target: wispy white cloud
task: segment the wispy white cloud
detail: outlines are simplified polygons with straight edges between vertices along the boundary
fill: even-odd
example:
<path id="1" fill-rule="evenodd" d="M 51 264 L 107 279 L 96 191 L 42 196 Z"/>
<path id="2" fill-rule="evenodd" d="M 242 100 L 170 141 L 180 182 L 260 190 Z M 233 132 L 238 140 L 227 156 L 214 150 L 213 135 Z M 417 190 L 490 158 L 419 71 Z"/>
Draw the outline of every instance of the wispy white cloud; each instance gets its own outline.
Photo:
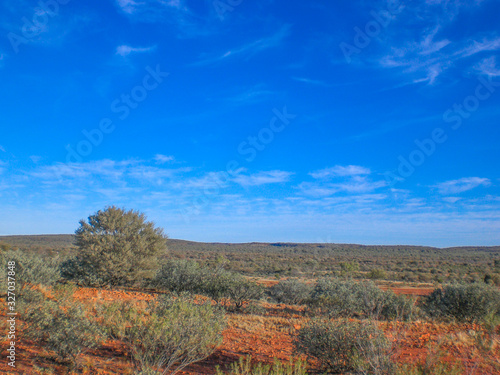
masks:
<path id="1" fill-rule="evenodd" d="M 480 74 L 492 76 L 500 76 L 500 69 L 497 65 L 496 58 L 495 56 L 492 56 L 481 61 L 474 66 L 474 69 Z"/>
<path id="2" fill-rule="evenodd" d="M 487 178 L 472 177 L 463 178 L 444 182 L 434 185 L 433 187 L 437 188 L 440 194 L 446 195 L 453 194 L 457 194 L 473 189 L 477 187 L 482 186 L 486 187 L 491 185 L 491 181 Z"/>
<path id="3" fill-rule="evenodd" d="M 250 186 L 257 186 L 267 184 L 288 182 L 293 173 L 285 171 L 275 170 L 270 171 L 263 171 L 253 174 L 248 175 L 240 174 L 233 179 L 234 182 L 245 187 Z"/>
<path id="4" fill-rule="evenodd" d="M 260 102 L 268 99 L 277 94 L 277 92 L 266 89 L 265 85 L 259 84 L 247 89 L 243 89 L 238 92 L 231 95 L 227 95 L 223 100 L 237 105 L 246 104 L 250 104 Z"/>
<path id="5" fill-rule="evenodd" d="M 381 67 L 397 69 L 402 73 L 410 76 L 410 83 L 423 83 L 434 84 L 441 75 L 451 67 L 459 63 L 471 64 L 465 60 L 481 53 L 496 51 L 500 48 L 500 40 L 495 30 L 488 35 L 472 35 L 465 37 L 458 37 L 447 32 L 451 25 L 455 26 L 459 19 L 458 15 L 462 12 L 468 12 L 481 5 L 481 1 L 470 2 L 454 1 L 426 1 L 413 4 L 405 4 L 405 10 L 394 21 L 394 27 L 384 30 L 382 51 L 384 51 L 377 60 Z"/>
<path id="6" fill-rule="evenodd" d="M 303 194 L 314 197 L 324 197 L 334 195 L 338 193 L 353 194 L 360 194 L 374 191 L 387 185 L 386 181 L 378 180 L 380 181 L 373 181 L 361 176 L 354 176 L 356 177 L 351 177 L 344 181 L 335 183 L 325 182 L 327 183 L 315 182 L 302 182 L 298 187 Z"/>
<path id="7" fill-rule="evenodd" d="M 225 61 L 234 58 L 244 56 L 242 57 L 249 58 L 255 54 L 280 45 L 283 41 L 290 33 L 290 25 L 284 25 L 276 32 L 273 35 L 261 38 L 243 45 L 229 50 L 220 55 L 209 57 L 205 57 L 191 65 L 196 66 L 204 66 Z"/>
<path id="8" fill-rule="evenodd" d="M 0 146 L 0 151 L 5 152 L 6 152 L 5 148 L 1 145 Z"/>
<path id="9" fill-rule="evenodd" d="M 156 154 L 154 158 L 155 162 L 159 164 L 163 164 L 169 162 L 174 161 L 174 157 L 173 156 L 169 156 L 161 154 Z"/>
<path id="10" fill-rule="evenodd" d="M 142 53 L 149 52 L 155 49 L 155 46 L 145 47 L 134 47 L 127 45 L 121 45 L 116 48 L 116 54 L 121 56 L 123 57 L 127 56 L 132 53 Z"/>
<path id="11" fill-rule="evenodd" d="M 191 8 L 187 5 L 187 0 L 147 0 L 143 1 L 129 0 L 117 0 L 117 5 L 129 18 L 144 22 L 159 23 L 173 27 L 177 32 L 177 37 L 182 38 L 187 38 L 213 35 L 214 31 L 212 24 L 206 17 L 201 17 L 193 12 Z M 215 24 L 221 25 L 220 21 Z"/>
<path id="12" fill-rule="evenodd" d="M 31 155 L 30 158 L 33 162 L 33 163 L 37 164 L 35 163 L 41 162 L 39 161 L 43 158 L 41 156 L 35 155 Z"/>
<path id="13" fill-rule="evenodd" d="M 336 166 L 312 172 L 310 174 L 313 178 L 318 179 L 322 179 L 334 177 L 340 177 L 362 175 L 367 175 L 371 173 L 370 169 L 360 166 L 352 165 L 342 166 L 338 165 Z"/>
<path id="14" fill-rule="evenodd" d="M 308 84 L 326 87 L 331 87 L 331 85 L 323 81 L 306 78 L 300 77 L 292 77 L 292 79 L 296 81 L 301 82 Z"/>
<path id="15" fill-rule="evenodd" d="M 119 6 L 122 10 L 124 12 L 130 14 L 134 13 L 138 4 L 136 1 L 132 0 L 117 0 L 118 7 Z"/>

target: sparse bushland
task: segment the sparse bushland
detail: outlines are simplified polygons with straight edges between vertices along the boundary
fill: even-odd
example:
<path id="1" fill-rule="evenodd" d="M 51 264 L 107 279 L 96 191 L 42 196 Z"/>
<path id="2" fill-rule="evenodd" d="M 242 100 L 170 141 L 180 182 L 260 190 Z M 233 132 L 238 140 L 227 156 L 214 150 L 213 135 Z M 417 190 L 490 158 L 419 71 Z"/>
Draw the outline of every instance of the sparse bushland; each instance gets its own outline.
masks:
<path id="1" fill-rule="evenodd" d="M 231 364 L 227 371 L 222 371 L 218 365 L 216 369 L 216 375 L 306 375 L 307 364 L 300 360 L 293 361 L 291 359 L 289 363 L 284 364 L 275 358 L 273 365 L 268 365 L 260 363 L 252 364 L 251 356 L 244 357 L 240 357 L 238 361 Z"/>
<path id="2" fill-rule="evenodd" d="M 257 300 L 261 298 L 263 294 L 263 288 L 254 282 L 248 280 L 239 274 L 225 270 L 222 265 L 213 268 L 203 267 L 194 261 L 176 260 L 168 260 L 161 268 L 151 283 L 152 286 L 159 289 L 179 293 L 187 292 L 189 293 L 206 295 L 219 303 L 226 302 L 224 305 L 229 309 L 234 309 L 239 311 L 245 304 L 253 300 Z"/>
<path id="3" fill-rule="evenodd" d="M 144 214 L 132 210 L 128 211 L 112 206 L 96 213 L 88 218 L 88 222 L 80 220 L 80 226 L 76 231 L 75 243 L 77 247 L 77 255 L 61 265 L 61 276 L 84 285 L 100 286 L 111 285 L 137 285 L 154 276 L 158 268 L 158 257 L 166 253 L 166 238 L 161 228 L 156 228 L 152 222 L 147 222 Z"/>
<path id="4" fill-rule="evenodd" d="M 19 308 L 24 310 L 23 317 L 27 324 L 22 332 L 24 336 L 36 342 L 39 346 L 55 352 L 57 359 L 71 367 L 77 367 L 80 354 L 97 346 L 105 340 L 105 333 L 90 315 L 89 311 L 81 304 L 74 300 L 72 296 L 74 289 L 71 285 L 58 285 L 53 290 L 53 298 L 48 298 L 39 291 L 30 287 L 25 295 L 27 299 Z"/>
<path id="5" fill-rule="evenodd" d="M 208 303 L 197 304 L 190 298 L 183 296 L 175 297 L 162 296 L 155 300 L 149 302 L 146 308 L 139 308 L 131 304 L 114 303 L 103 310 L 101 320 L 109 333 L 113 336 L 125 342 L 131 353 L 132 359 L 139 374 L 176 374 L 190 364 L 201 360 L 212 354 L 216 347 L 222 343 L 222 332 L 226 325 L 224 313 L 220 308 L 212 306 Z"/>
<path id="6" fill-rule="evenodd" d="M 421 305 L 423 310 L 432 318 L 449 319 L 454 319 L 460 322 L 479 322 L 485 319 L 489 315 L 500 316 L 500 291 L 496 287 L 482 283 L 463 285 L 464 284 L 447 285 L 442 288 L 435 289 L 432 294 L 423 299 Z"/>
<path id="7" fill-rule="evenodd" d="M 306 303 L 310 298 L 313 287 L 307 284 L 296 279 L 289 279 L 281 281 L 277 284 L 269 288 L 269 295 L 278 303 L 282 303 L 294 305 Z"/>
<path id="8" fill-rule="evenodd" d="M 25 288 L 30 285 L 36 285 L 40 284 L 48 286 L 55 284 L 60 278 L 59 269 L 58 271 L 59 261 L 56 259 L 44 259 L 38 256 L 19 251 L 7 251 L 0 254 L 0 286 L 4 292 L 6 290 L 4 284 L 7 280 L 7 263 L 11 261 L 15 262 L 14 270 L 15 272 L 16 287 L 17 295 L 20 296 L 24 293 Z"/>
<path id="9" fill-rule="evenodd" d="M 366 374 L 392 374 L 395 368 L 390 359 L 392 347 L 382 331 L 371 322 L 365 321 L 361 322 L 345 320 L 332 321 L 320 319 L 313 319 L 307 325 L 300 329 L 294 343 L 298 353 L 310 355 L 318 359 L 325 370 L 335 373 L 341 373 L 350 372 Z"/>
<path id="10" fill-rule="evenodd" d="M 371 282 L 358 282 L 350 280 L 343 280 L 332 278 L 324 278 L 317 281 L 312 293 L 310 301 L 311 313 L 318 313 L 332 317 L 341 317 L 348 318 L 353 317 L 362 318 L 410 320 L 418 316 L 419 312 L 414 300 L 405 296 L 399 296 L 390 291 L 383 291 Z"/>

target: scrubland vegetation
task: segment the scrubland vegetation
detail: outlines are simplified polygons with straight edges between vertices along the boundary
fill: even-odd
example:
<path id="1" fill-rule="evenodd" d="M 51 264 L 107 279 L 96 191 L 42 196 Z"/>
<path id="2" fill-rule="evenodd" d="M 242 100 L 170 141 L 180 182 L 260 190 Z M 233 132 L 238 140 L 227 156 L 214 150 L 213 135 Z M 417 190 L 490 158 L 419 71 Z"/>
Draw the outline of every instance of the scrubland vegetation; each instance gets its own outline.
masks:
<path id="1" fill-rule="evenodd" d="M 500 266 L 500 248 L 476 248 L 440 249 L 413 247 L 387 247 L 323 244 L 200 244 L 170 240 L 139 212 L 110 207 L 89 217 L 88 221 L 81 221 L 75 236 L 4 237 L 1 246 L 1 270 L 5 273 L 7 261 L 16 261 L 18 313 L 23 323 L 20 340 L 41 349 L 24 360 L 33 373 L 121 373 L 111 368 L 98 372 L 94 364 L 88 362 L 88 353 L 113 345 L 128 364 L 129 374 L 155 374 L 200 373 L 189 369 L 199 361 L 214 357 L 206 373 L 229 374 L 301 374 L 312 373 L 405 374 L 500 373 L 499 349 L 500 293 L 498 286 Z M 234 324 L 241 328 L 240 333 L 253 332 L 253 327 L 243 326 L 246 321 L 260 322 L 263 326 L 274 324 L 274 336 L 285 335 L 291 348 L 284 361 L 270 358 L 252 358 L 252 353 L 242 352 L 217 364 L 217 351 L 228 339 Z M 435 327 L 448 332 L 427 347 L 414 346 L 427 352 L 426 357 L 402 360 L 401 349 L 408 341 L 407 336 L 421 327 Z M 81 290 L 131 290 L 143 294 L 143 300 L 83 300 L 75 297 Z M 425 281 L 430 293 L 416 297 L 395 293 L 386 286 L 397 281 L 415 282 Z M 419 339 L 426 341 L 427 332 L 418 332 Z M 456 354 L 466 351 L 468 357 L 462 360 Z M 1 274 L 2 290 L 7 279 Z"/>

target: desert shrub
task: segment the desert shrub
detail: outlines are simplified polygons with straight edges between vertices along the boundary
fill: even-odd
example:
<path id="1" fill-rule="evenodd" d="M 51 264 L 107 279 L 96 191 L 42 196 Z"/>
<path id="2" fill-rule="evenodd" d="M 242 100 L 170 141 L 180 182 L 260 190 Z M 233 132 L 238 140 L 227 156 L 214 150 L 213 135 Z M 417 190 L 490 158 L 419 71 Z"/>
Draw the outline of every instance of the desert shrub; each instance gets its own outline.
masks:
<path id="1" fill-rule="evenodd" d="M 244 357 L 240 357 L 238 361 L 231 364 L 228 371 L 223 372 L 217 365 L 216 371 L 216 375 L 307 375 L 306 367 L 306 363 L 300 360 L 295 361 L 291 360 L 288 364 L 284 364 L 275 358 L 273 365 L 266 365 L 261 363 L 253 364 L 252 365 L 251 356 Z"/>
<path id="2" fill-rule="evenodd" d="M 80 220 L 80 226 L 76 231 L 76 238 L 75 243 L 78 249 L 76 257 L 65 262 L 61 269 L 61 274 L 66 278 L 76 280 L 82 284 L 99 286 L 110 285 L 135 285 L 153 277 L 158 269 L 158 257 L 166 251 L 166 237 L 161 228 L 156 228 L 152 222 L 147 222 L 144 214 L 132 210 L 128 211 L 113 206 L 89 216 L 88 221 Z"/>
<path id="3" fill-rule="evenodd" d="M 394 368 L 390 359 L 391 345 L 382 332 L 372 323 L 343 320 L 333 321 L 313 319 L 310 323 L 300 329 L 294 343 L 297 352 L 313 356 L 317 358 L 325 369 L 337 373 L 342 373 L 351 371 L 372 374 L 387 374 Z"/>
<path id="4" fill-rule="evenodd" d="M 256 301 L 250 301 L 249 303 L 245 305 L 240 309 L 241 313 L 252 315 L 259 315 L 263 316 L 267 314 L 267 309 L 260 304 Z"/>
<path id="5" fill-rule="evenodd" d="M 280 282 L 269 289 L 269 294 L 277 303 L 294 304 L 302 304 L 306 302 L 310 297 L 312 291 L 312 287 L 296 279 L 287 279 Z"/>
<path id="6" fill-rule="evenodd" d="M 315 286 L 311 295 L 311 305 L 314 311 L 329 315 L 335 317 L 349 317 L 394 319 L 399 318 L 403 320 L 411 319 L 415 313 L 417 309 L 414 305 L 413 301 L 403 296 L 397 296 L 391 291 L 383 291 L 376 286 L 373 282 L 358 282 L 327 278 L 319 280 Z"/>
<path id="7" fill-rule="evenodd" d="M 207 272 L 195 261 L 183 260 L 170 260 L 163 264 L 150 284 L 154 287 L 160 289 L 178 293 L 186 292 L 197 293 L 201 292 L 204 276 Z"/>
<path id="8" fill-rule="evenodd" d="M 18 295 L 22 295 L 25 288 L 29 285 L 35 285 L 42 284 L 48 286 L 55 284 L 60 278 L 59 270 L 58 269 L 59 265 L 58 260 L 47 258 L 45 259 L 38 256 L 18 251 L 8 251 L 0 254 L 0 266 L 3 274 L 1 279 L 1 283 L 5 283 L 7 279 L 7 264 L 11 261 L 15 261 L 15 277 Z"/>
<path id="9" fill-rule="evenodd" d="M 460 284 L 448 285 L 442 288 L 435 289 L 432 293 L 423 300 L 422 305 L 423 310 L 433 317 L 449 319 L 455 319 L 462 322 L 476 322 L 480 321 L 490 314 L 500 315 L 500 291 L 494 286 L 479 283 L 464 285 Z"/>
<path id="10" fill-rule="evenodd" d="M 192 261 L 178 260 L 170 260 L 163 265 L 151 283 L 151 285 L 157 288 L 177 293 L 182 293 L 186 292 L 206 295 L 219 303 L 226 299 L 229 303 L 227 307 L 239 310 L 247 303 L 251 301 L 260 299 L 263 294 L 263 288 L 254 282 L 248 280 L 240 274 L 226 270 L 221 266 L 213 268 L 203 267 L 196 262 Z"/>
<path id="11" fill-rule="evenodd" d="M 263 295 L 264 288 L 256 283 L 248 280 L 236 273 L 228 273 L 222 280 L 218 280 L 219 290 L 215 292 L 217 296 L 227 297 L 229 299 L 230 303 L 237 311 L 241 310 L 243 306 L 251 301 L 259 300 Z"/>
<path id="12" fill-rule="evenodd" d="M 384 270 L 380 269 L 373 269 L 368 273 L 367 277 L 370 279 L 385 279 L 387 276 Z"/>
<path id="13" fill-rule="evenodd" d="M 54 351 L 59 361 L 70 361 L 71 365 L 76 365 L 78 356 L 87 350 L 98 346 L 105 338 L 104 333 L 92 318 L 88 317 L 88 311 L 70 296 L 72 290 L 64 289 L 54 289 L 55 301 L 47 298 L 40 292 L 31 289 L 29 313 L 24 314 L 27 325 L 24 331 L 24 335 L 49 350 Z"/>
<path id="14" fill-rule="evenodd" d="M 222 332 L 226 325 L 223 311 L 213 306 L 209 303 L 197 304 L 192 300 L 185 297 L 174 298 L 162 296 L 155 301 L 151 301 L 145 309 L 140 309 L 130 304 L 115 305 L 112 309 L 105 312 L 103 321 L 111 326 L 119 322 L 119 327 L 114 329 L 113 334 L 125 342 L 129 349 L 138 372 L 145 374 L 173 374 L 177 373 L 190 364 L 203 359 L 210 355 L 222 341 Z M 113 314 L 115 318 L 110 318 L 107 314 Z"/>

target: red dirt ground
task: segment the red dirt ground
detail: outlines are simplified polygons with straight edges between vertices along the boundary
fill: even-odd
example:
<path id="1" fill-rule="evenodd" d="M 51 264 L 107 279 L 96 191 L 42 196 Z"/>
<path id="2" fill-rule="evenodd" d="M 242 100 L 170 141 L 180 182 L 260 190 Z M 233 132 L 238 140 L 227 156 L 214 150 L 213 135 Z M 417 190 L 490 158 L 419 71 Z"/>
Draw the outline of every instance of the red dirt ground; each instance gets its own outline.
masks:
<path id="1" fill-rule="evenodd" d="M 293 338 L 297 331 L 308 319 L 302 316 L 302 307 L 271 304 L 266 303 L 262 305 L 268 310 L 266 316 L 235 314 L 228 314 L 228 327 L 223 334 L 224 339 L 222 345 L 207 359 L 189 367 L 182 373 L 187 375 L 202 374 L 214 374 L 216 364 L 225 367 L 242 356 L 251 355 L 253 360 L 272 363 L 274 357 L 287 362 L 293 354 Z M 473 330 L 480 330 L 479 326 L 420 322 L 411 323 L 399 323 L 396 327 L 389 323 L 379 323 L 389 338 L 395 341 L 400 349 L 394 356 L 398 362 L 410 363 L 425 360 L 429 352 L 429 345 L 441 341 L 446 361 L 452 363 L 458 360 L 470 367 L 476 368 L 475 374 L 488 374 L 499 373 L 479 357 L 469 334 Z M 81 359 L 81 364 L 88 366 L 87 374 L 133 374 L 134 370 L 128 361 L 124 345 L 117 341 L 108 341 L 98 349 L 85 353 Z M 0 373 L 9 374 L 40 374 L 33 366 L 55 369 L 54 374 L 66 374 L 64 367 L 53 362 L 50 355 L 31 342 L 22 338 L 22 322 L 18 322 L 17 367 L 14 371 L 7 366 L 5 358 L 0 361 Z M 73 294 L 76 299 L 90 303 L 118 300 L 125 301 L 146 301 L 156 298 L 154 294 L 133 291 L 81 288 Z M 428 294 L 429 290 L 413 288 L 397 288 L 396 293 L 419 295 Z M 6 312 L 4 306 L 1 312 L 4 331 L 5 331 Z M 44 359 L 37 359 L 36 356 L 42 352 Z M 309 362 L 312 368 L 316 367 L 315 362 Z M 497 346 L 495 354 L 500 353 Z"/>

